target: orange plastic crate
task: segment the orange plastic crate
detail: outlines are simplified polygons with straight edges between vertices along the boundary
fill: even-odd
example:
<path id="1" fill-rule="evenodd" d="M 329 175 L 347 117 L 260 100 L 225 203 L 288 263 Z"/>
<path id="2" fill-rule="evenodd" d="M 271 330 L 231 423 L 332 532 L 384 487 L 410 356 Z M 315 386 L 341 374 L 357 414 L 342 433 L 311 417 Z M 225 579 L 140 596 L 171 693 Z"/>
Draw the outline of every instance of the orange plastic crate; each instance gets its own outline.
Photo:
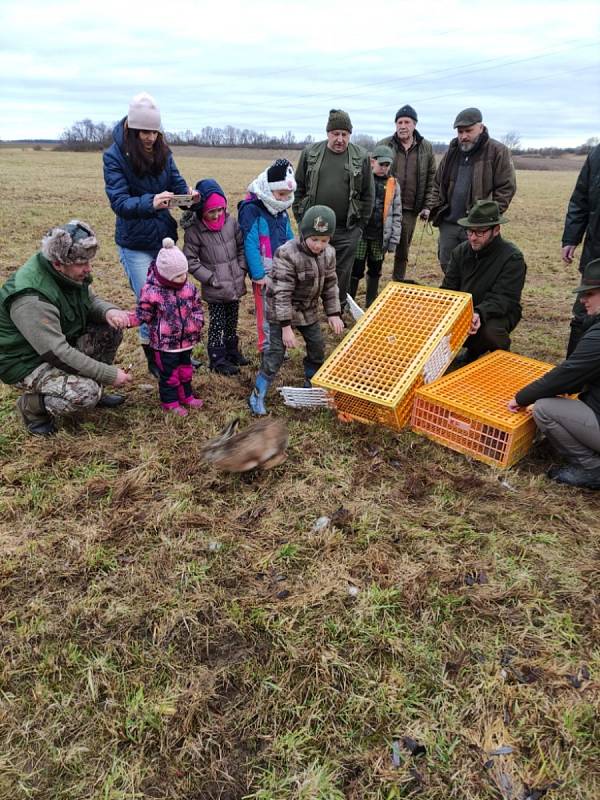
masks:
<path id="1" fill-rule="evenodd" d="M 368 423 L 379 423 L 399 430 L 408 424 L 415 389 L 442 374 L 466 338 L 473 313 L 471 295 L 464 293 L 391 281 L 323 365 L 312 380 L 313 385 L 329 390 L 340 417 Z"/>
<path id="2" fill-rule="evenodd" d="M 453 449 L 495 466 L 508 468 L 524 456 L 532 445 L 535 433 L 535 424 L 530 412 L 511 413 L 507 407 L 507 402 L 521 388 L 552 369 L 552 365 L 503 351 L 495 351 L 462 368 L 419 389 L 415 394 L 411 423 L 413 430 Z"/>

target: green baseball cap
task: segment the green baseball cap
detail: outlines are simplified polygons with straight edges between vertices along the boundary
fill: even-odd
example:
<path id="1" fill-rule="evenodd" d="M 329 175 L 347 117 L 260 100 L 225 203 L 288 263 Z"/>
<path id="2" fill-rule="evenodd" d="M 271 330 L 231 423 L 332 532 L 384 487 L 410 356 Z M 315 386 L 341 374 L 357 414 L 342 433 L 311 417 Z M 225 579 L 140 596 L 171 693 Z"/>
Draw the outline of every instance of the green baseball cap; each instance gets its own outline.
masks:
<path id="1" fill-rule="evenodd" d="M 373 152 L 372 157 L 382 164 L 387 163 L 392 163 L 394 159 L 394 154 L 392 150 L 389 146 L 385 145 L 377 145 Z"/>
<path id="2" fill-rule="evenodd" d="M 482 122 L 482 114 L 480 110 L 474 107 L 470 107 L 462 110 L 457 116 L 453 126 L 455 129 L 459 127 L 469 127 L 475 124 Z"/>
<path id="3" fill-rule="evenodd" d="M 572 292 L 578 294 L 596 289 L 600 289 L 600 257 L 589 262 L 583 269 L 582 283 Z"/>
<path id="4" fill-rule="evenodd" d="M 507 221 L 500 213 L 499 206 L 497 202 L 490 200 L 478 200 L 472 207 L 468 213 L 467 217 L 458 220 L 457 224 L 465 228 L 480 229 L 493 227 L 497 225 L 506 223 Z"/>

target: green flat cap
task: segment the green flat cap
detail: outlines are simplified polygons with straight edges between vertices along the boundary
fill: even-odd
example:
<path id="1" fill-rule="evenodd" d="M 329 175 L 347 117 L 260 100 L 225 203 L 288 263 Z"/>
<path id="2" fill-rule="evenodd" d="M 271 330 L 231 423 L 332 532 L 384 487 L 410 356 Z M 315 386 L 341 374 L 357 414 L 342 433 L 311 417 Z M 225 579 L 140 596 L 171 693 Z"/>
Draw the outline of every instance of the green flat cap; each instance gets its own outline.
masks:
<path id="1" fill-rule="evenodd" d="M 380 163 L 392 163 L 394 158 L 394 154 L 392 150 L 389 146 L 385 145 L 377 145 L 374 150 L 372 156 L 375 159 Z"/>
<path id="2" fill-rule="evenodd" d="M 508 221 L 500 214 L 498 202 L 488 200 L 478 200 L 472 207 L 468 213 L 467 217 L 458 220 L 457 224 L 463 227 L 475 229 L 480 228 L 489 228 L 497 225 L 506 223 Z"/>
<path id="3" fill-rule="evenodd" d="M 596 289 L 600 289 L 600 257 L 591 261 L 583 268 L 582 283 L 572 292 L 578 294 Z"/>
<path id="4" fill-rule="evenodd" d="M 470 107 L 462 110 L 457 116 L 454 122 L 453 128 L 464 127 L 469 127 L 472 125 L 482 122 L 482 114 L 480 110 L 474 107 Z"/>

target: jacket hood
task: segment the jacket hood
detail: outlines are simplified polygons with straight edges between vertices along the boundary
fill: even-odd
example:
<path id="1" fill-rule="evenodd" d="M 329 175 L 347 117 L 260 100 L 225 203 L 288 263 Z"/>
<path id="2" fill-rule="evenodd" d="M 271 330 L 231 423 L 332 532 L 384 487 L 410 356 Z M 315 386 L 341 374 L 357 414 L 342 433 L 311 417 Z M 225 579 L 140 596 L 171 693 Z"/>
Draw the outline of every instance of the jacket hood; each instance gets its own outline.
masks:
<path id="1" fill-rule="evenodd" d="M 127 117 L 123 117 L 114 127 L 112 133 L 114 143 L 118 146 L 122 153 L 125 154 L 124 127 Z"/>

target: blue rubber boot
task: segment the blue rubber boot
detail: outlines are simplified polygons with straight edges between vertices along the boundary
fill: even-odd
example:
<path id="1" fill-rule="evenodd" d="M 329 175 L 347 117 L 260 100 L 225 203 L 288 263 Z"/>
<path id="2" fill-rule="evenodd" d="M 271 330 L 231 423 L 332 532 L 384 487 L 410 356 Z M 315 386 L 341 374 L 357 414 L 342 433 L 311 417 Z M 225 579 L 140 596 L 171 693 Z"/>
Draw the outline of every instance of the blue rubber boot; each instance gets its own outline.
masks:
<path id="1" fill-rule="evenodd" d="M 253 414 L 259 416 L 267 415 L 268 412 L 265 405 L 265 397 L 271 383 L 271 380 L 262 372 L 258 372 L 255 383 L 255 387 L 248 400 L 248 404 Z"/>

